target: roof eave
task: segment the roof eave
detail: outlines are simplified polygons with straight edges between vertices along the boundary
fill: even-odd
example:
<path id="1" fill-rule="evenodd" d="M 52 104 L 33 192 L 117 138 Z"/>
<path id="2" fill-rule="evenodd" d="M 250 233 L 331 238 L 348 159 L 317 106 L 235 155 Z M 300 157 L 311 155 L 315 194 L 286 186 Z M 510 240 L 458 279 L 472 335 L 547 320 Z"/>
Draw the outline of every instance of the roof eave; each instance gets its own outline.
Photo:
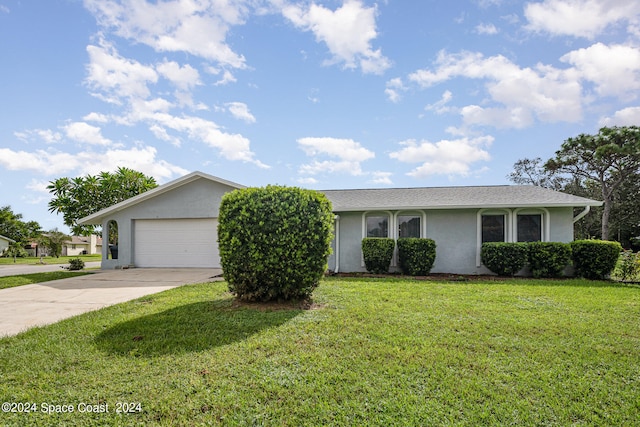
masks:
<path id="1" fill-rule="evenodd" d="M 521 204 L 467 205 L 451 205 L 429 206 L 394 206 L 382 207 L 378 206 L 370 207 L 345 207 L 347 208 L 334 207 L 333 212 L 352 212 L 375 211 L 400 211 L 423 210 L 447 210 L 470 209 L 501 209 L 534 208 L 577 208 L 589 206 L 594 207 L 602 206 L 603 202 L 596 201 L 584 203 L 560 203 L 542 204 L 538 203 L 532 204 Z"/>

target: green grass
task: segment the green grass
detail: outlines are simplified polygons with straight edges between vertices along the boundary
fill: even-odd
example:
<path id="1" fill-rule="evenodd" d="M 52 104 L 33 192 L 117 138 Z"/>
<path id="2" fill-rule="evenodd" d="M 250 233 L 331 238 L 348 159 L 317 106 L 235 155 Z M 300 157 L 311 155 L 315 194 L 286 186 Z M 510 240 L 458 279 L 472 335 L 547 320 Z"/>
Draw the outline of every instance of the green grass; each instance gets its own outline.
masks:
<path id="1" fill-rule="evenodd" d="M 55 272 L 47 272 L 10 276 L 0 277 L 0 289 L 8 288 L 25 285 L 50 281 L 89 274 L 92 274 L 88 272 L 80 272 L 59 271 Z"/>
<path id="2" fill-rule="evenodd" d="M 455 283 L 384 279 L 328 279 L 314 293 L 317 310 L 271 309 L 235 305 L 223 282 L 190 285 L 108 308 L 0 340 L 0 401 L 36 403 L 38 413 L 0 413 L 0 425 L 97 425 L 266 425 L 270 426 L 365 425 L 606 425 L 631 426 L 640 424 L 640 287 L 582 280 L 533 281 L 519 280 Z M 77 412 L 69 414 L 42 414 L 42 405 L 73 405 Z M 108 414 L 77 413 L 79 404 L 108 405 Z M 139 403 L 132 414 L 115 413 L 126 402 Z"/>
<path id="3" fill-rule="evenodd" d="M 91 255 L 67 256 L 62 256 L 58 258 L 54 257 L 43 257 L 42 261 L 46 264 L 68 264 L 70 259 L 81 258 L 84 262 L 101 261 L 101 254 Z M 26 257 L 22 258 L 18 257 L 15 263 L 13 257 L 0 257 L 0 265 L 30 264 L 31 265 L 40 264 L 40 257 Z"/>

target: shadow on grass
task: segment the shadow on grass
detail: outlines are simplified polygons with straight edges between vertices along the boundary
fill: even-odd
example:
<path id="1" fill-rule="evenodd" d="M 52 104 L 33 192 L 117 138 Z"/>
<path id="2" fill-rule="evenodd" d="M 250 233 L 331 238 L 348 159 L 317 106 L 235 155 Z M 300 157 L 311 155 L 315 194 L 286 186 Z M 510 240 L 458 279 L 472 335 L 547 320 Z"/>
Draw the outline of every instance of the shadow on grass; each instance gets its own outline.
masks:
<path id="1" fill-rule="evenodd" d="M 95 342 L 98 348 L 110 354 L 138 357 L 150 357 L 171 354 L 180 354 L 188 352 L 196 352 L 237 342 L 268 329 L 280 326 L 304 311 L 300 310 L 288 310 L 266 311 L 244 307 L 238 308 L 231 307 L 231 301 L 224 300 L 226 306 L 221 306 L 221 301 L 192 303 L 118 324 L 104 331 L 96 337 Z"/>

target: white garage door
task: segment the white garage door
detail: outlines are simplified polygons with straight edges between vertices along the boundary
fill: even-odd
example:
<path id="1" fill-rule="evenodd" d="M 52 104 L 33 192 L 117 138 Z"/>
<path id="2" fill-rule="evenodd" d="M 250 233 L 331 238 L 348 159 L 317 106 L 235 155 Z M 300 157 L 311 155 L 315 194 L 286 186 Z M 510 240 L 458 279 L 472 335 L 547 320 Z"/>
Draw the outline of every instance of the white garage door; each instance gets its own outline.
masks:
<path id="1" fill-rule="evenodd" d="M 165 219 L 161 220 L 135 220 L 134 227 L 134 263 L 136 267 L 181 267 L 220 268 L 220 262 L 217 239 L 217 219 Z"/>

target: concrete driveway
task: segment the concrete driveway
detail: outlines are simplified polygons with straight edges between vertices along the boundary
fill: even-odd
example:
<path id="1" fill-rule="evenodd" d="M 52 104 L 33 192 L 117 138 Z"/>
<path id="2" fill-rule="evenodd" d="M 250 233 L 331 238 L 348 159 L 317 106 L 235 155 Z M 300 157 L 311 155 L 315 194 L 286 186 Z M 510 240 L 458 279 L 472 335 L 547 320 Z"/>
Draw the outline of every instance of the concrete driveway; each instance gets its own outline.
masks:
<path id="1" fill-rule="evenodd" d="M 0 337 L 14 335 L 32 327 L 50 324 L 79 314 L 191 283 L 200 283 L 221 280 L 222 269 L 174 268 L 134 268 L 123 270 L 101 270 L 89 275 L 0 290 Z"/>

